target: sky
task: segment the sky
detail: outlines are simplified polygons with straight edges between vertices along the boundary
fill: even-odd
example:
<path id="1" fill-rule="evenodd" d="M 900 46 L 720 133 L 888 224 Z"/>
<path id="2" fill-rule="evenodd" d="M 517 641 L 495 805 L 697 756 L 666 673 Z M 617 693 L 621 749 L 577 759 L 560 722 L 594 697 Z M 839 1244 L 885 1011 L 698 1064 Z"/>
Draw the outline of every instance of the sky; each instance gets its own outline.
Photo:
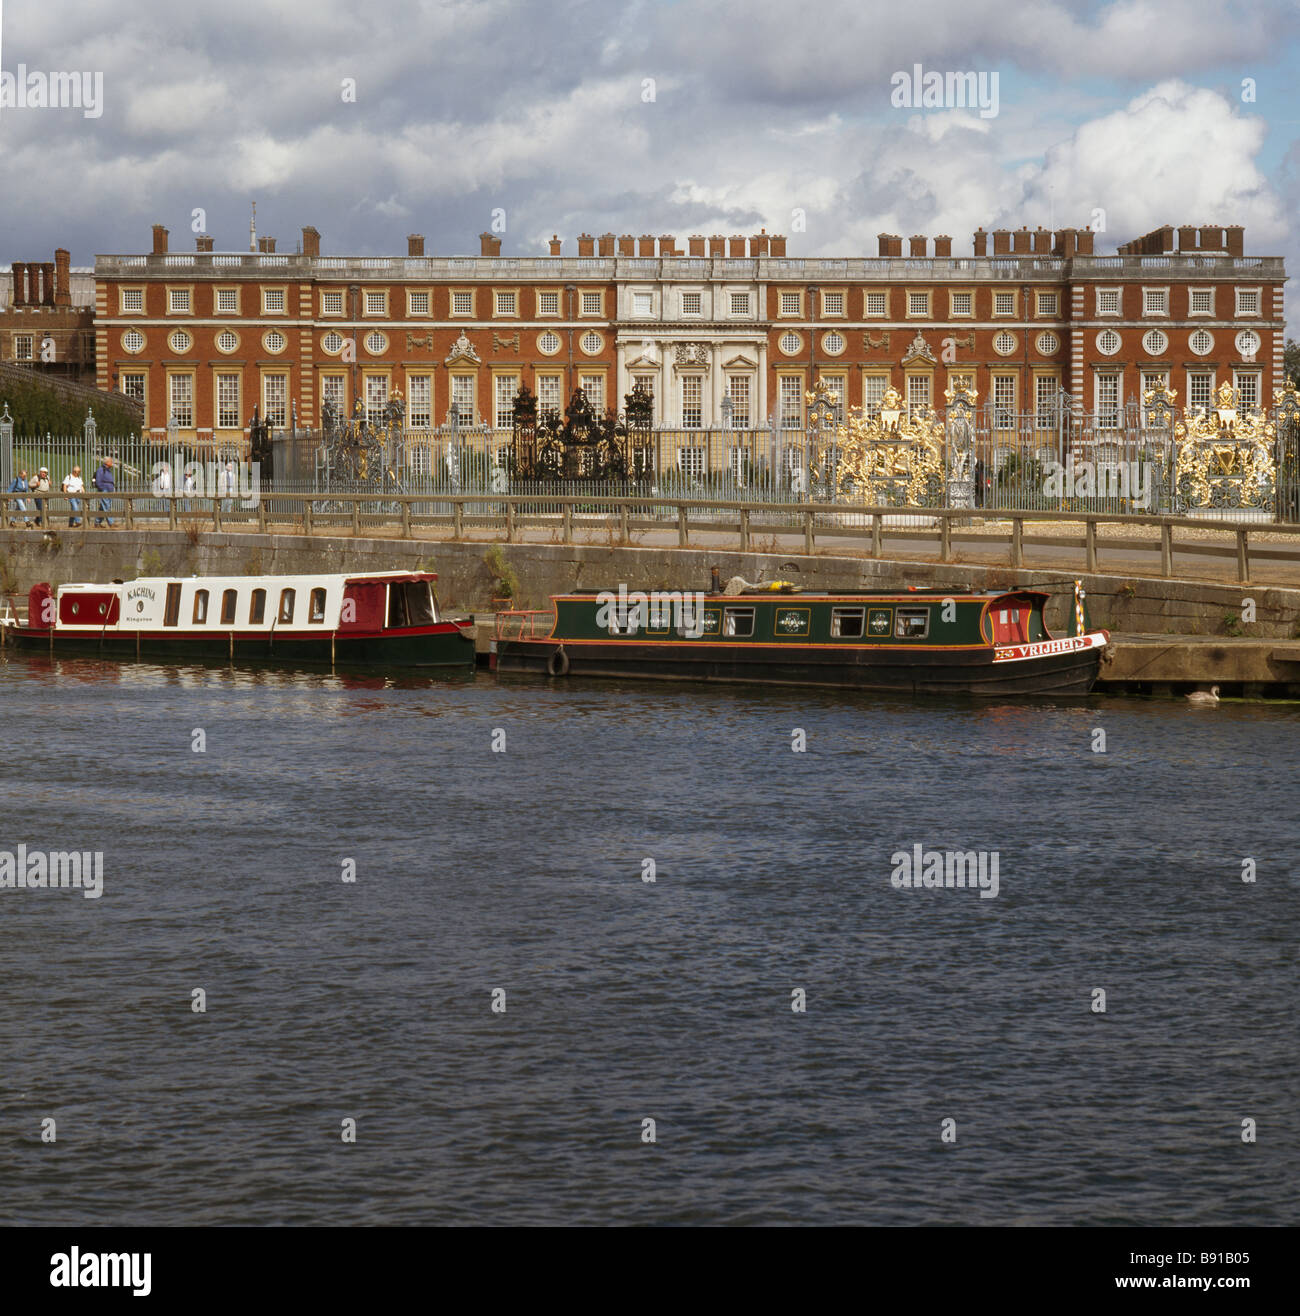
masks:
<path id="1" fill-rule="evenodd" d="M 573 255 L 578 233 L 709 234 L 787 233 L 789 255 L 876 255 L 878 233 L 952 235 L 954 255 L 969 255 L 975 228 L 1095 225 L 1099 253 L 1162 224 L 1244 224 L 1247 255 L 1286 256 L 1289 270 L 1300 268 L 1294 216 L 1300 208 L 1300 5 L 1294 0 L 1118 0 L 1114 3 L 814 0 L 800 6 L 774 0 L 468 0 L 357 4 L 355 0 L 229 0 L 212 5 L 153 0 L 5 0 L 0 17 L 0 69 L 74 73 L 103 76 L 97 111 L 0 104 L 0 261 L 50 259 L 54 245 L 69 247 L 74 265 L 90 265 L 95 255 L 149 251 L 153 222 L 169 227 L 172 250 L 194 250 L 193 232 L 208 231 L 218 250 L 247 250 L 250 202 L 257 201 L 258 230 L 292 252 L 305 224 L 321 231 L 323 254 L 405 254 L 407 233 L 424 233 L 429 255 L 477 253 L 481 231 L 496 229 L 505 255 L 545 254 L 553 232 Z M 909 104 L 916 65 L 922 74 L 982 74 L 985 105 Z"/>

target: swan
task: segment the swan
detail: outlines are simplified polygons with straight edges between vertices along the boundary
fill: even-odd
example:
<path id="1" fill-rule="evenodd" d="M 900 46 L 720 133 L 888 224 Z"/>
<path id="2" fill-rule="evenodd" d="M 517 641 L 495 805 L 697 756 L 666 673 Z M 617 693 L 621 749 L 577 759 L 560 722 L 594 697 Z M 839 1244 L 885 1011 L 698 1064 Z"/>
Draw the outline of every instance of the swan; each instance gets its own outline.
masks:
<path id="1" fill-rule="evenodd" d="M 1209 692 L 1201 691 L 1194 691 L 1186 696 L 1187 701 L 1197 706 L 1211 706 L 1219 704 L 1219 685 L 1212 685 Z"/>

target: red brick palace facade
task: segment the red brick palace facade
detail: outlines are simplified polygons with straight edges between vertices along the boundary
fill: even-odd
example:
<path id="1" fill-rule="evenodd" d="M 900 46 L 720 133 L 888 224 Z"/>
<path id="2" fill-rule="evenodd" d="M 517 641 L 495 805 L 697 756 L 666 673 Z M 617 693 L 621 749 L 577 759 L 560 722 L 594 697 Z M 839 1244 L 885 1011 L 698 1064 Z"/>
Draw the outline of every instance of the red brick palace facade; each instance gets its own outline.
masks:
<path id="1" fill-rule="evenodd" d="M 166 229 L 155 225 L 152 253 L 97 257 L 95 334 L 98 383 L 142 397 L 148 430 L 161 436 L 171 418 L 183 439 L 237 438 L 256 408 L 275 425 L 316 426 L 327 398 L 350 414 L 358 401 L 374 415 L 400 389 L 410 430 L 443 424 L 454 403 L 462 419 L 505 428 L 516 388 L 526 383 L 545 407 L 561 407 L 578 386 L 599 404 L 617 406 L 638 380 L 654 393 L 657 424 L 677 428 L 801 427 L 808 388 L 822 379 L 852 407 L 873 407 L 891 386 L 910 404 L 943 406 L 943 392 L 961 377 L 1006 414 L 1045 414 L 1063 390 L 1077 409 L 1104 415 L 1162 380 L 1177 391 L 1179 405 L 1206 405 L 1218 384 L 1233 383 L 1243 407 L 1267 405 L 1282 382 L 1284 268 L 1282 258 L 1246 256 L 1240 226 L 1161 228 L 1108 254 L 1096 254 L 1089 229 L 976 231 L 972 255 L 953 256 L 949 237 L 880 235 L 878 256 L 833 259 L 790 257 L 780 235 L 689 237 L 684 251 L 673 236 L 580 236 L 573 255 L 553 239 L 549 256 L 501 256 L 499 239 L 484 234 L 478 257 L 426 256 L 423 237 L 411 236 L 405 257 L 322 256 L 318 231 L 305 227 L 298 254 L 276 253 L 274 239 L 262 238 L 256 252 L 218 252 L 204 235 L 193 252 L 171 252 Z"/>

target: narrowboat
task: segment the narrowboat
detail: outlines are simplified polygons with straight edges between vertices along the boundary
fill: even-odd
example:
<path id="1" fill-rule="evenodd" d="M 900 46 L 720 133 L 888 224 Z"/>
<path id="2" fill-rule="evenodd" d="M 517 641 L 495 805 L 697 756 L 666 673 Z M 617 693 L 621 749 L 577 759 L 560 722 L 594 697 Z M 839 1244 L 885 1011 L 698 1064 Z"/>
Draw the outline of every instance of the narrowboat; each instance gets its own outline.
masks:
<path id="1" fill-rule="evenodd" d="M 805 591 L 785 582 L 718 590 L 716 579 L 710 592 L 648 595 L 588 590 L 553 596 L 550 611 L 499 613 L 489 661 L 497 673 L 543 673 L 553 676 L 632 677 L 1000 696 L 1026 694 L 1081 695 L 1093 688 L 1109 634 L 1086 626 L 1082 588 L 1076 583 L 1071 635 L 1054 639 L 1043 622 L 1050 594 L 1035 588 L 980 592 L 969 588 L 884 590 Z"/>
<path id="2" fill-rule="evenodd" d="M 34 585 L 29 592 L 26 623 L 7 617 L 2 624 L 5 642 L 52 652 L 126 657 L 268 662 L 290 665 L 437 668 L 472 668 L 476 659 L 472 622 L 441 617 L 432 571 L 398 571 L 352 574 L 167 578 L 153 577 L 99 584 Z"/>

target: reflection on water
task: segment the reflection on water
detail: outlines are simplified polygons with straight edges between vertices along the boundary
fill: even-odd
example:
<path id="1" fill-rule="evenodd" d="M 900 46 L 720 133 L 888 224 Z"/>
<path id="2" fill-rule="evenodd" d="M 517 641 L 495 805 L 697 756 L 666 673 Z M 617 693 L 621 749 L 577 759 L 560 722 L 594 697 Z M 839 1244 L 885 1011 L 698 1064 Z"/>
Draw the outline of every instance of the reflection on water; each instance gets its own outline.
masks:
<path id="1" fill-rule="evenodd" d="M 985 1222 L 1295 1222 L 1300 1162 L 1290 1137 L 1300 1085 L 1293 1021 L 1300 840 L 1294 801 L 1300 708 L 1109 699 L 1011 703 L 703 686 L 340 674 L 0 655 L 2 849 L 103 849 L 104 897 L 0 889 L 6 979 L 16 1006 L 0 1013 L 0 1117 L 13 1132 L 0 1220 L 56 1222 Z M 913 846 L 999 852 L 1000 895 L 892 888 L 889 856 Z M 44 1117 L 58 1119 L 58 1158 L 38 1142 Z M 958 1143 L 939 1151 L 939 1122 L 958 1120 Z M 340 1144 L 342 1118 L 358 1119 L 357 1145 Z M 1243 1117 L 1258 1120 L 1259 1144 L 1240 1143 Z M 645 1117 L 657 1120 L 657 1145 L 640 1142 Z"/>

